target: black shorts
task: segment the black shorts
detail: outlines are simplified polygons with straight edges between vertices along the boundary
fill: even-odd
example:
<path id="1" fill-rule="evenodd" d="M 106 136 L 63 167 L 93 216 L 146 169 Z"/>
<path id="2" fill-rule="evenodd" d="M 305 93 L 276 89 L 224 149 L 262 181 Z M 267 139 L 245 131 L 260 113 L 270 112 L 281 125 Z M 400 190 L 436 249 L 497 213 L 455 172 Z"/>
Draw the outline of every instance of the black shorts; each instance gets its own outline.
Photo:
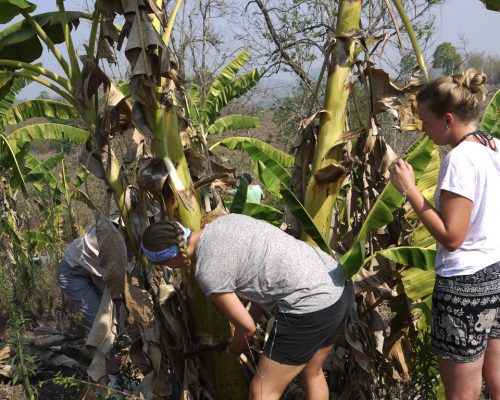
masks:
<path id="1" fill-rule="evenodd" d="M 305 314 L 277 313 L 276 319 L 263 351 L 268 358 L 280 363 L 290 365 L 299 365 L 306 364 L 313 356 L 318 349 L 333 344 L 339 330 L 354 300 L 354 293 L 352 281 L 347 281 L 342 294 L 338 301 L 325 309 Z"/>
<path id="2" fill-rule="evenodd" d="M 478 359 L 485 353 L 488 339 L 493 338 L 500 339 L 500 263 L 496 263 L 471 275 L 448 277 L 437 276 L 432 301 L 432 348 L 438 357 L 459 362 L 470 362 Z"/>

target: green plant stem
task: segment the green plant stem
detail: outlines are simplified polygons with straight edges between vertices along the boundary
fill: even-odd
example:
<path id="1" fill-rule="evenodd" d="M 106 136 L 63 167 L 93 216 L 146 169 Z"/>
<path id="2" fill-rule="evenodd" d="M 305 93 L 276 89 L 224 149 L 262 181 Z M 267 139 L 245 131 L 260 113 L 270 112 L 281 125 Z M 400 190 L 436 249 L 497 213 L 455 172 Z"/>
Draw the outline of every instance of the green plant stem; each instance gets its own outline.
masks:
<path id="1" fill-rule="evenodd" d="M 64 35 L 68 56 L 70 60 L 71 66 L 68 77 L 72 83 L 76 83 L 80 76 L 80 69 L 77 56 L 72 39 L 70 34 L 70 30 L 64 5 L 64 1 L 60 0 L 57 0 L 58 7 Z"/>
<path id="2" fill-rule="evenodd" d="M 351 88 L 351 69 L 354 62 L 356 50 L 356 42 L 348 38 L 339 38 L 344 34 L 359 28 L 361 13 L 361 0 L 344 0 L 340 2 L 336 31 L 338 39 L 332 50 L 332 64 L 329 69 L 325 90 L 323 111 L 321 115 L 316 148 L 312 163 L 312 171 L 313 175 L 307 186 L 304 203 L 306 209 L 326 242 L 328 242 L 331 225 L 332 213 L 338 192 L 343 182 L 344 175 L 340 176 L 335 180 L 321 183 L 317 181 L 314 175 L 322 169 L 337 164 L 341 160 L 343 147 L 336 144 L 341 143 L 344 132 L 347 104 Z M 301 238 L 312 244 L 316 242 L 303 231 Z"/>
<path id="3" fill-rule="evenodd" d="M 19 61 L 10 60 L 4 59 L 0 59 L 0 66 L 10 67 L 21 68 L 31 71 L 44 76 L 52 80 L 60 85 L 64 88 L 71 94 L 72 88 L 71 82 L 64 78 L 42 67 L 35 65 Z"/>
<path id="4" fill-rule="evenodd" d="M 178 12 L 179 11 L 182 0 L 177 0 L 175 5 L 173 9 L 166 27 L 162 38 L 165 44 L 168 44 L 173 26 L 175 20 Z"/>
<path id="5" fill-rule="evenodd" d="M 68 77 L 72 76 L 70 68 L 68 64 L 64 59 L 60 51 L 56 47 L 55 45 L 42 28 L 27 12 L 22 12 L 24 17 L 31 25 L 35 30 L 37 34 L 47 46 L 53 54 Z"/>
<path id="6" fill-rule="evenodd" d="M 43 85 L 52 90 L 58 94 L 66 100 L 73 106 L 78 109 L 78 102 L 69 94 L 57 86 L 52 83 L 35 76 L 25 73 L 19 72 L 15 72 L 15 76 L 19 76 L 34 81 Z"/>
<path id="7" fill-rule="evenodd" d="M 95 56 L 94 54 L 95 50 L 96 42 L 97 30 L 99 23 L 100 12 L 96 8 L 93 15 L 91 28 L 89 41 L 88 43 L 89 45 L 87 53 L 87 57 L 93 60 L 94 60 Z"/>
<path id="8" fill-rule="evenodd" d="M 425 65 L 425 62 L 416 37 L 415 32 L 402 3 L 401 0 L 393 0 L 394 5 L 398 11 L 402 21 L 404 25 L 410 39 L 418 64 L 424 75 L 425 80 L 428 82 L 429 78 L 427 69 Z"/>

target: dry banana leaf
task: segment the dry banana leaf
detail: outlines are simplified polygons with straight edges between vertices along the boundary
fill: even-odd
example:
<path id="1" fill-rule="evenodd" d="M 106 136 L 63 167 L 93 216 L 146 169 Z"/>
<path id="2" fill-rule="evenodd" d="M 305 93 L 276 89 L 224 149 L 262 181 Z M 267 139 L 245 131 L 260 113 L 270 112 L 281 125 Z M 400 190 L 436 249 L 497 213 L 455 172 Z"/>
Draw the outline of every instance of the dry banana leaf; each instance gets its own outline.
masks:
<path id="1" fill-rule="evenodd" d="M 113 223 L 103 214 L 99 214 L 96 225 L 96 232 L 99 249 L 98 257 L 103 273 L 103 279 L 110 292 L 112 299 L 120 299 L 124 289 L 127 264 L 127 249 L 124 238 Z"/>

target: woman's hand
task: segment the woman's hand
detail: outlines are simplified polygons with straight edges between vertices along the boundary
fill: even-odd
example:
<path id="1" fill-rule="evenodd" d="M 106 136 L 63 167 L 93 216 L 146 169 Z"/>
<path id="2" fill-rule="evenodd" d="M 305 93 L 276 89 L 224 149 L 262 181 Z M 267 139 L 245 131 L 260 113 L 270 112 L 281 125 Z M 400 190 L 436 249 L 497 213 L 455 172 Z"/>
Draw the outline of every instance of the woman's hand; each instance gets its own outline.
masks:
<path id="1" fill-rule="evenodd" d="M 390 179 L 393 184 L 401 193 L 405 193 L 409 190 L 415 187 L 415 178 L 412 166 L 404 160 L 398 159 L 391 168 L 391 172 Z"/>
<path id="2" fill-rule="evenodd" d="M 248 348 L 248 342 L 252 337 L 256 330 L 256 326 L 250 314 L 234 292 L 226 293 L 213 294 L 209 296 L 209 299 L 220 308 L 229 319 L 234 327 L 234 336 L 232 341 L 225 351 L 234 355 L 238 355 Z"/>

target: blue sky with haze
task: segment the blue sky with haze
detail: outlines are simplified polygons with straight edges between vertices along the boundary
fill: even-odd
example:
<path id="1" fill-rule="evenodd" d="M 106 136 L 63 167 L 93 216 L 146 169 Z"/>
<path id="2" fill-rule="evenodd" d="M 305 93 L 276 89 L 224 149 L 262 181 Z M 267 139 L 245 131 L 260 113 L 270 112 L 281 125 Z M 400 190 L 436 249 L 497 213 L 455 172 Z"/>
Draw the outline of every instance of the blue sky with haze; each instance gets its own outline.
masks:
<path id="1" fill-rule="evenodd" d="M 500 47 L 498 43 L 500 36 L 500 12 L 489 11 L 479 0 L 447 0 L 445 4 L 433 8 L 436 16 L 436 29 L 433 38 L 433 47 L 447 40 L 460 49 L 463 45 L 460 39 L 461 34 L 467 41 L 467 51 L 472 52 L 482 52 L 493 55 L 500 56 Z M 36 13 L 51 11 L 56 9 L 55 0 L 30 0 L 38 6 Z M 45 88 L 37 84 L 32 84 L 21 92 L 19 98 L 35 97 Z M 93 1 L 75 0 L 65 0 L 66 10 L 83 10 L 86 3 L 93 4 Z M 88 37 L 88 24 L 84 23 L 76 30 L 75 43 L 83 43 Z M 42 61 L 46 68 L 59 72 L 60 70 L 51 57 L 43 56 Z"/>

